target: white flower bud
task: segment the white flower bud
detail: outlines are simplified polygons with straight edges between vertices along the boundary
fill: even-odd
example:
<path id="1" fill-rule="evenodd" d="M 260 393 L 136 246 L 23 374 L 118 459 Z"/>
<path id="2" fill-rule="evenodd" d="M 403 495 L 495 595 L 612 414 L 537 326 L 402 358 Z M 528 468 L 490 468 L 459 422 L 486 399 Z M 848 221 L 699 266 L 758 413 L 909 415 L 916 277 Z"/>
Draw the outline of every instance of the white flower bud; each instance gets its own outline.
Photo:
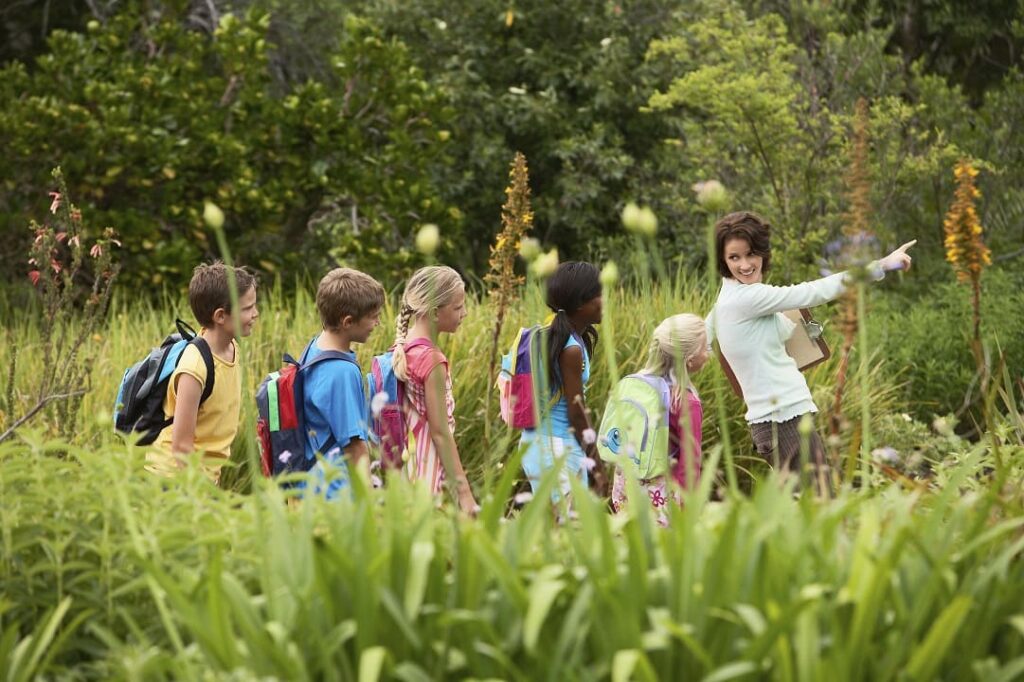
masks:
<path id="1" fill-rule="evenodd" d="M 545 254 L 539 256 L 533 261 L 532 266 L 534 274 L 539 278 L 543 279 L 553 275 L 557 269 L 559 264 L 558 253 L 557 249 L 554 248 Z"/>
<path id="2" fill-rule="evenodd" d="M 622 222 L 627 231 L 650 237 L 655 236 L 657 229 L 658 221 L 654 212 L 648 206 L 640 207 L 634 202 L 627 203 L 622 212 Z"/>
<path id="3" fill-rule="evenodd" d="M 215 204 L 209 201 L 205 201 L 204 204 L 203 218 L 206 224 L 212 229 L 216 230 L 222 227 L 225 219 L 224 214 L 220 208 Z"/>
<path id="4" fill-rule="evenodd" d="M 530 237 L 526 237 L 521 240 L 519 248 L 519 254 L 526 262 L 531 262 L 541 254 L 541 247 L 540 243 L 537 239 Z"/>
<path id="5" fill-rule="evenodd" d="M 697 202 L 708 211 L 714 213 L 718 213 L 724 211 L 727 207 L 729 199 L 728 193 L 724 186 L 717 180 L 708 180 L 708 181 L 696 183 L 692 188 L 697 194 Z"/>
<path id="6" fill-rule="evenodd" d="M 438 226 L 434 224 L 425 224 L 418 231 L 415 241 L 416 249 L 421 253 L 429 256 L 435 254 L 440 242 L 440 235 Z"/>
<path id="7" fill-rule="evenodd" d="M 615 285 L 619 279 L 619 271 L 615 262 L 613 261 L 608 261 L 602 269 L 600 275 L 600 281 L 603 287 L 609 288 Z"/>
<path id="8" fill-rule="evenodd" d="M 636 227 L 639 220 L 640 209 L 635 202 L 629 201 L 622 210 L 621 219 L 624 226 L 628 231 L 636 231 Z"/>
<path id="9" fill-rule="evenodd" d="M 381 412 L 388 402 L 388 394 L 383 391 L 377 393 L 372 397 L 370 407 L 371 405 L 371 412 L 374 418 L 378 418 Z"/>

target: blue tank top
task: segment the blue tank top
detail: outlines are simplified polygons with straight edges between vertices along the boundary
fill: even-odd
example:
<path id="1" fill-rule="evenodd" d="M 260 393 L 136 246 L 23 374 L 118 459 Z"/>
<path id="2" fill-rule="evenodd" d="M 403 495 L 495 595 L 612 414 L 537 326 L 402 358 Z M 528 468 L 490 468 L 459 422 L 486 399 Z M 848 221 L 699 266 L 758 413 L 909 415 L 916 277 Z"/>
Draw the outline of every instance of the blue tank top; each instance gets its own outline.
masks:
<path id="1" fill-rule="evenodd" d="M 557 402 L 552 406 L 549 417 L 550 427 L 545 423 L 540 429 L 554 437 L 571 438 L 570 424 L 568 414 L 568 402 L 565 396 L 561 395 Z M 586 348 L 575 335 L 571 335 L 562 350 L 576 346 L 581 348 L 583 355 L 583 363 L 582 382 L 585 398 L 586 392 L 586 387 L 590 377 L 590 361 Z M 559 385 L 555 390 L 561 390 Z"/>

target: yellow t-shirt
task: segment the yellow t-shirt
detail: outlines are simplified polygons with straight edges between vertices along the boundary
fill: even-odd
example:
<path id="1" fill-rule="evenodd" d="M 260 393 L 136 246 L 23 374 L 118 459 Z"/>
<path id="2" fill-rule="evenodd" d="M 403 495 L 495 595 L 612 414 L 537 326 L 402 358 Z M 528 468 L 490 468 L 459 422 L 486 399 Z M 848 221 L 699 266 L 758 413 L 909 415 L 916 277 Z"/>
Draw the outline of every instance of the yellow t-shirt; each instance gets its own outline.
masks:
<path id="1" fill-rule="evenodd" d="M 199 406 L 194 441 L 195 452 L 205 452 L 203 466 L 204 473 L 217 483 L 223 461 L 229 458 L 231 445 L 238 430 L 241 400 L 241 387 L 239 347 L 233 340 L 234 362 L 229 362 L 214 353 L 213 357 L 215 374 L 214 387 L 208 399 Z M 201 354 L 195 346 L 189 345 L 183 352 L 181 358 L 170 379 L 164 403 L 164 415 L 170 419 L 175 412 L 177 382 L 182 373 L 192 376 L 205 388 L 207 370 Z M 147 470 L 157 474 L 168 476 L 174 474 L 177 470 L 172 453 L 172 424 L 161 432 L 154 444 L 157 450 L 147 453 Z"/>

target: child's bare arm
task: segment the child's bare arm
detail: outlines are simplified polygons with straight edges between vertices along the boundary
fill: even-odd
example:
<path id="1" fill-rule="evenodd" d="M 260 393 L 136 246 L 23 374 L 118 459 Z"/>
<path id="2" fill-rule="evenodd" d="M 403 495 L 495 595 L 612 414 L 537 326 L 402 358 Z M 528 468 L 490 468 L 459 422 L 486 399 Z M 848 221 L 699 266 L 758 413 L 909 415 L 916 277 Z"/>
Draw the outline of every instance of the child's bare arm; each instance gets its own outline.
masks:
<path id="1" fill-rule="evenodd" d="M 194 377 L 188 374 L 180 374 L 176 379 L 176 401 L 171 434 L 171 448 L 174 455 L 188 455 L 194 450 L 195 433 L 201 396 L 203 388 L 199 381 Z M 184 463 L 179 457 L 175 457 L 176 466 L 183 467 Z"/>
<path id="2" fill-rule="evenodd" d="M 596 447 L 594 443 L 587 444 L 584 439 L 584 431 L 592 428 L 586 410 L 583 392 L 582 372 L 583 366 L 583 358 L 582 349 L 578 346 L 572 346 L 563 350 L 559 357 L 559 367 L 562 380 L 562 389 L 568 405 L 568 417 L 576 439 L 588 457 L 597 457 Z"/>
<path id="3" fill-rule="evenodd" d="M 365 441 L 358 438 L 353 438 L 343 449 L 344 453 L 348 460 L 354 466 L 358 466 L 364 459 L 368 457 L 368 447 Z"/>
<path id="4" fill-rule="evenodd" d="M 594 462 L 593 477 L 594 487 L 599 494 L 605 494 L 607 487 L 607 479 L 595 442 L 586 443 L 585 432 L 593 430 L 587 414 L 583 390 L 582 372 L 583 368 L 583 350 L 578 346 L 570 346 L 562 351 L 559 357 L 559 367 L 562 380 L 562 389 L 568 405 L 568 418 L 576 439 L 583 451 Z"/>
<path id="5" fill-rule="evenodd" d="M 426 416 L 430 437 L 441 458 L 448 479 L 456 485 L 459 504 L 462 509 L 471 514 L 477 506 L 462 465 L 454 435 L 449 427 L 445 394 L 446 390 L 446 367 L 442 364 L 438 364 L 428 374 L 425 383 Z"/>

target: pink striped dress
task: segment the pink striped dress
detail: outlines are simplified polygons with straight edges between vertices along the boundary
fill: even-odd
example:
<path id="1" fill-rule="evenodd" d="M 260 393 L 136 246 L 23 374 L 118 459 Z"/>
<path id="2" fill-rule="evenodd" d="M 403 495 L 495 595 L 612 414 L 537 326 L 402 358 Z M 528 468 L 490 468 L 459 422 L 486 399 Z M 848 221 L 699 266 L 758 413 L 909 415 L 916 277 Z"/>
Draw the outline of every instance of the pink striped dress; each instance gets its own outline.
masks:
<path id="1" fill-rule="evenodd" d="M 454 435 L 455 429 L 454 413 L 455 409 L 450 372 L 447 359 L 437 347 L 428 343 L 406 348 L 408 376 L 405 386 L 403 407 L 409 431 L 407 449 L 403 454 L 404 468 L 410 480 L 427 480 L 434 494 L 441 492 L 445 476 L 443 463 L 430 436 L 427 418 L 425 383 L 430 372 L 441 363 L 445 369 L 445 396 L 448 425 Z"/>

